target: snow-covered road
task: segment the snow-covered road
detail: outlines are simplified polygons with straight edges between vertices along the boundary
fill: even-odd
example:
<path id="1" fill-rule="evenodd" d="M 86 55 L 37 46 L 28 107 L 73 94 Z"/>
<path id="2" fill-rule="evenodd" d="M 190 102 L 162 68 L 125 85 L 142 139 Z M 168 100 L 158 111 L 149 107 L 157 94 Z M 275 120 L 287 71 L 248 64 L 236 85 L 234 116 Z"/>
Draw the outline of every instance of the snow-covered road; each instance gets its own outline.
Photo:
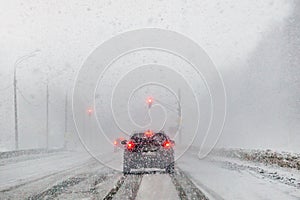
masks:
<path id="1" fill-rule="evenodd" d="M 300 188 L 298 184 L 300 176 L 297 170 L 292 171 L 274 167 L 262 166 L 251 163 L 225 158 L 211 157 L 204 160 L 199 160 L 194 152 L 188 152 L 182 158 L 177 161 L 175 175 L 169 175 L 164 173 L 124 175 L 118 170 L 122 164 L 122 151 L 115 153 L 109 153 L 101 156 L 112 168 L 108 167 L 101 164 L 86 153 L 70 152 L 62 152 L 31 158 L 27 160 L 23 158 L 14 160 L 10 158 L 8 163 L 1 159 L 0 172 L 0 199 L 123 199 L 225 199 L 300 199 Z M 283 178 L 277 179 L 278 175 L 280 177 L 285 176 L 288 181 L 291 176 L 295 179 L 291 184 Z M 275 169 L 277 176 L 272 178 L 269 173 L 273 174 Z"/>
<path id="2" fill-rule="evenodd" d="M 172 182 L 171 178 L 169 175 L 165 174 L 159 174 L 155 175 L 148 175 L 143 177 L 137 196 L 137 199 L 140 200 L 165 199 L 178 199 L 178 197 L 176 189 Z"/>
<path id="3" fill-rule="evenodd" d="M 81 165 L 89 159 L 89 156 L 85 153 L 60 152 L 55 156 L 46 156 L 42 158 L 26 160 L 20 162 L 12 163 L 6 164 L 8 165 L 3 164 L 0 168 L 0 191 L 5 190 L 9 190 L 9 188 L 18 185 L 34 180 L 45 177 L 51 174 L 57 173 L 65 170 L 74 168 Z"/>

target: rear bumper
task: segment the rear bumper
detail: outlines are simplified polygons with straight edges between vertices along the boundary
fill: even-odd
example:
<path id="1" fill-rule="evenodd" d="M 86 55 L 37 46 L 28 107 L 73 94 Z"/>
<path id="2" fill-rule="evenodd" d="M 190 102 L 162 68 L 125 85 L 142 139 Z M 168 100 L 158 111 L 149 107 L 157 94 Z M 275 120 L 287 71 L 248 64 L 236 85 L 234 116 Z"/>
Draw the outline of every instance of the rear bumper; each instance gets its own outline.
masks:
<path id="1" fill-rule="evenodd" d="M 148 154 L 139 152 L 134 152 L 124 151 L 124 157 L 123 164 L 132 169 L 149 168 L 158 168 L 163 169 L 167 167 L 174 162 L 174 152 L 172 151 L 165 151 L 153 152 Z"/>

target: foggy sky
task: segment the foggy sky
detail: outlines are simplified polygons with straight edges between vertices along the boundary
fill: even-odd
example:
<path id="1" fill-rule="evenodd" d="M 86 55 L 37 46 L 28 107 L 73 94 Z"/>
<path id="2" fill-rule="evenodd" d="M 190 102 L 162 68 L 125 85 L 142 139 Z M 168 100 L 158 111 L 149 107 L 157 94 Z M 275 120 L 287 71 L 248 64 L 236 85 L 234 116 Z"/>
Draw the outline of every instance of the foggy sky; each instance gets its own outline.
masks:
<path id="1" fill-rule="evenodd" d="M 157 27 L 177 31 L 189 37 L 195 41 L 205 50 L 222 74 L 228 95 L 228 114 L 224 131 L 218 146 L 254 148 L 268 148 L 299 151 L 298 143 L 299 139 L 299 69 L 300 41 L 299 36 L 300 30 L 299 5 L 296 1 L 274 0 L 256 1 L 239 1 L 235 3 L 227 1 L 148 1 L 147 3 L 139 1 L 72 1 L 41 2 L 14 1 L 0 2 L 0 56 L 0 125 L 1 129 L 0 142 L 0 149 L 6 149 L 13 148 L 14 135 L 13 110 L 13 99 L 12 79 L 14 63 L 18 58 L 38 49 L 37 55 L 21 63 L 18 68 L 18 88 L 23 93 L 18 95 L 19 100 L 21 148 L 44 147 L 45 119 L 45 83 L 48 74 L 50 89 L 50 128 L 52 146 L 61 146 L 64 129 L 64 101 L 67 92 L 69 98 L 75 76 L 80 67 L 89 54 L 100 44 L 114 35 L 125 31 L 147 27 Z M 70 126 L 70 130 L 74 133 L 74 129 Z"/>

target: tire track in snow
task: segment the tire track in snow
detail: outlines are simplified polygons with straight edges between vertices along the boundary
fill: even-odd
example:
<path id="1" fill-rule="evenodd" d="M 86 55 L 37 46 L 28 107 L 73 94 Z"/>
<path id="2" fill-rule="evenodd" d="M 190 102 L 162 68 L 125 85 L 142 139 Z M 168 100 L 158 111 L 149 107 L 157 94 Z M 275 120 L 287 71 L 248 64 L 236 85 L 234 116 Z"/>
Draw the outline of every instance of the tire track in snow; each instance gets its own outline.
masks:
<path id="1" fill-rule="evenodd" d="M 46 178 L 55 176 L 63 174 L 74 171 L 78 170 L 85 167 L 86 166 L 96 163 L 97 162 L 93 162 L 94 160 L 95 159 L 90 159 L 90 160 L 83 164 L 82 163 L 78 165 L 62 170 L 57 172 L 51 173 L 47 175 L 37 178 L 12 186 L 9 187 L 0 191 L 1 192 L 8 192 L 18 188 L 25 185 L 36 182 L 40 180 L 46 179 Z"/>
<path id="2" fill-rule="evenodd" d="M 97 192 L 97 184 L 105 183 L 107 178 L 108 174 L 84 173 L 86 174 L 80 174 L 76 176 L 71 177 L 63 181 L 40 193 L 30 197 L 28 199 L 32 200 L 43 199 L 45 198 L 50 199 L 54 199 L 58 197 L 69 189 L 80 183 L 88 181 L 91 177 L 97 175 L 95 176 L 99 177 L 94 180 L 92 185 L 88 191 L 86 191 L 88 196 L 95 197 L 91 199 L 97 199 L 101 198 Z M 110 190 L 106 190 L 109 192 L 102 198 L 106 200 L 115 199 L 119 199 L 126 200 L 124 199 L 132 200 L 136 199 L 143 178 L 143 174 L 134 174 L 130 175 L 121 175 L 118 180 Z M 204 193 L 194 184 L 182 170 L 176 167 L 175 173 L 169 175 L 174 186 L 177 192 L 179 198 L 184 200 L 191 199 L 195 199 L 208 200 Z M 116 173 L 113 171 L 112 175 Z"/>
<path id="3" fill-rule="evenodd" d="M 119 179 L 117 183 L 103 199 L 106 200 L 117 199 L 128 200 L 132 200 L 136 199 L 138 193 L 141 186 L 142 179 L 144 174 L 134 174 L 130 175 L 124 175 Z M 185 200 L 194 199 L 204 200 L 208 200 L 208 199 L 205 195 L 188 177 L 181 169 L 177 168 L 176 167 L 175 173 L 170 175 L 171 180 L 177 192 L 179 199 Z M 149 175 L 151 176 L 151 172 Z M 147 174 L 149 173 L 144 173 Z"/>
<path id="4" fill-rule="evenodd" d="M 179 198 L 183 200 L 192 199 L 208 200 L 208 199 L 202 191 L 194 184 L 182 170 L 177 167 L 174 174 L 170 174 L 172 181 L 175 186 L 178 193 Z"/>
<path id="5" fill-rule="evenodd" d="M 188 200 L 187 195 L 184 190 L 182 186 L 179 182 L 179 180 L 175 177 L 177 176 L 173 174 L 169 176 L 171 176 L 171 179 L 178 193 L 179 198 L 182 200 Z"/>
<path id="6" fill-rule="evenodd" d="M 127 176 L 125 175 L 121 176 L 121 177 L 116 184 L 103 199 L 104 200 L 111 200 L 118 191 L 123 184 Z"/>
<path id="7" fill-rule="evenodd" d="M 114 197 L 114 199 L 128 200 L 132 200 L 136 199 L 137 194 L 139 190 L 143 176 L 142 174 L 133 174 L 129 175 L 126 175 L 126 179 L 121 187 L 119 191 Z"/>
<path id="8" fill-rule="evenodd" d="M 86 180 L 86 177 L 72 177 L 60 183 L 43 192 L 33 196 L 29 197 L 28 200 L 32 200 L 47 199 L 53 199 L 57 197 L 59 195 L 66 189 L 75 185 L 78 184 L 84 180 Z"/>
<path id="9" fill-rule="evenodd" d="M 116 183 L 116 182 L 120 177 L 120 173 L 108 169 L 108 171 L 104 171 L 100 168 L 97 170 L 92 171 L 94 172 L 88 172 L 85 177 L 85 179 L 81 181 L 77 184 L 73 185 L 70 187 L 64 187 L 63 190 L 54 196 L 47 196 L 47 199 L 61 199 L 67 200 L 80 199 L 88 199 L 92 200 L 97 199 L 103 199 L 111 189 Z"/>
<path id="10" fill-rule="evenodd" d="M 97 193 L 96 192 L 94 187 L 102 182 L 106 181 L 108 174 L 98 172 L 103 169 L 102 165 L 98 170 L 91 172 L 85 172 L 75 175 L 72 176 L 64 180 L 37 194 L 31 196 L 26 199 L 30 200 L 49 199 L 54 199 L 58 197 L 59 197 L 59 195 L 67 193 L 67 190 L 71 189 L 75 186 L 85 181 L 91 181 L 93 182 L 88 191 L 87 192 L 91 194 Z"/>
<path id="11" fill-rule="evenodd" d="M 25 185 L 33 183 L 40 181 L 49 177 L 52 177 L 67 176 L 65 180 L 62 181 L 57 184 L 53 185 L 49 188 L 41 192 L 30 195 L 27 199 L 33 200 L 42 199 L 47 196 L 47 199 L 53 199 L 58 196 L 65 192 L 65 190 L 70 188 L 86 180 L 90 180 L 92 175 L 93 176 L 98 176 L 98 178 L 95 182 L 94 184 L 98 184 L 103 181 L 104 181 L 106 177 L 102 174 L 96 173 L 95 172 L 91 173 L 84 172 L 86 168 L 93 168 L 95 167 L 99 169 L 103 169 L 106 167 L 104 166 L 99 166 L 99 163 L 94 158 L 90 158 L 85 162 L 75 166 L 71 168 L 68 168 L 64 170 L 41 177 L 12 187 L 10 188 L 6 191 L 5 192 L 13 190 Z M 80 173 L 79 174 L 70 176 L 69 175 L 77 171 L 81 171 L 82 170 L 84 171 Z M 107 163 L 114 161 L 114 158 L 109 159 Z M 93 193 L 93 191 L 89 191 L 89 193 Z"/>

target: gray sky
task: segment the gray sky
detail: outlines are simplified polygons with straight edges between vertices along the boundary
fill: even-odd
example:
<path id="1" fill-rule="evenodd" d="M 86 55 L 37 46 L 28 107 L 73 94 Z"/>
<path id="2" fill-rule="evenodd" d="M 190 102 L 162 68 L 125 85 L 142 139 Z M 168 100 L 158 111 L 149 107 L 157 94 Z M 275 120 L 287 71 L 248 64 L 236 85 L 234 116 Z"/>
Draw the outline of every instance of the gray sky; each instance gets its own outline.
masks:
<path id="1" fill-rule="evenodd" d="M 28 117 L 31 120 L 23 121 L 24 132 L 32 132 L 30 127 L 38 124 L 34 134 L 27 137 L 37 139 L 37 145 L 43 141 L 44 126 L 39 123 L 40 119 L 43 115 L 46 73 L 50 78 L 50 88 L 52 95 L 53 108 L 52 117 L 61 120 L 57 122 L 53 120 L 53 137 L 56 138 L 56 133 L 62 131 L 62 116 L 57 117 L 55 113 L 64 108 L 62 104 L 66 90 L 71 88 L 76 72 L 90 53 L 101 43 L 119 33 L 130 30 L 148 27 L 157 27 L 177 31 L 189 37 L 199 44 L 207 53 L 223 75 L 245 73 L 248 60 L 252 58 L 253 53 L 269 32 L 279 29 L 285 25 L 288 18 L 293 14 L 294 2 L 283 0 L 245 1 L 212 1 L 208 0 L 198 1 L 127 1 L 69 1 L 65 0 L 57 1 L 12 1 L 0 1 L 0 92 L 1 111 L 0 116 L 0 126 L 4 130 L 0 137 L 0 146 L 9 147 L 13 141 L 12 88 L 1 90 L 12 83 L 12 75 L 14 63 L 18 58 L 35 50 L 41 50 L 37 55 L 21 63 L 18 70 L 20 89 L 25 97 L 33 104 L 38 105 L 36 111 L 20 97 L 20 104 L 24 106 L 20 111 L 25 119 L 27 115 L 36 117 Z"/>

